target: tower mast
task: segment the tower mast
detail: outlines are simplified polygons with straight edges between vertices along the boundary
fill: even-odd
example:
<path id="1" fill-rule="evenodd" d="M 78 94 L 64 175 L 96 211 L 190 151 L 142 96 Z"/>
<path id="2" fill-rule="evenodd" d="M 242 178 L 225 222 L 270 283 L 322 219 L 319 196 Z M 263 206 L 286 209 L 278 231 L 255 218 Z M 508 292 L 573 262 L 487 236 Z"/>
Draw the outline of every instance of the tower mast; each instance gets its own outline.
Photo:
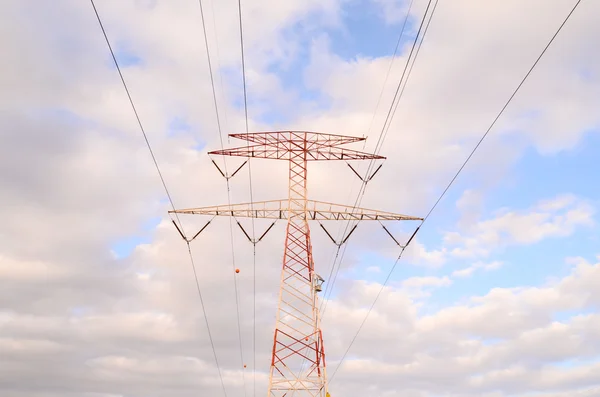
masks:
<path id="1" fill-rule="evenodd" d="M 365 138 L 299 131 L 272 132 L 233 134 L 229 136 L 255 143 L 249 146 L 213 151 L 208 154 L 286 160 L 289 164 L 289 186 L 288 199 L 170 211 L 175 213 L 278 219 L 287 219 L 286 236 L 269 378 L 268 397 L 298 396 L 325 397 L 328 393 L 325 352 L 319 314 L 318 293 L 324 280 L 315 271 L 308 220 L 421 220 L 421 218 L 309 200 L 307 194 L 307 165 L 309 161 L 332 160 L 357 160 L 384 159 L 384 157 L 340 147 L 345 144 L 361 141 Z"/>

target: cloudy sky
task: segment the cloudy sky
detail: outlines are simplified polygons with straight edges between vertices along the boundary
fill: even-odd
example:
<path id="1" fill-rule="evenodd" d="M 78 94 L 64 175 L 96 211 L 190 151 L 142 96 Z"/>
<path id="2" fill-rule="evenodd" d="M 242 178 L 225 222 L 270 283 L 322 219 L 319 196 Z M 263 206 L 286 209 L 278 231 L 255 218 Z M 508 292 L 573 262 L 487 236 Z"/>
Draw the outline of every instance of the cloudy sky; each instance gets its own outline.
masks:
<path id="1" fill-rule="evenodd" d="M 217 218 L 191 245 L 222 380 L 221 385 L 186 246 L 166 214 L 170 206 L 89 1 L 6 0 L 0 3 L 0 181 L 0 397 L 98 397 L 221 396 L 265 395 L 285 225 L 280 221 L 256 248 L 256 279 L 253 275 L 253 249 L 240 230 Z M 600 2 L 584 0 L 458 179 L 406 251 L 342 365 L 342 357 L 400 252 L 379 224 L 360 224 L 345 248 L 323 320 L 329 374 L 335 374 L 330 386 L 331 396 L 444 397 L 600 397 L 600 236 L 598 232 L 600 134 L 600 55 L 598 51 Z M 575 0 L 440 0 L 380 153 L 389 159 L 366 188 L 362 206 L 423 217 L 495 117 L 574 4 Z M 390 64 L 409 4 L 402 0 L 244 0 L 243 6 L 249 125 L 251 131 L 294 129 L 371 137 L 363 149 L 373 151 L 428 1 L 414 0 L 397 58 Z M 227 203 L 227 186 L 205 152 L 221 147 L 197 0 L 96 0 L 96 4 L 176 207 L 181 208 Z M 245 131 L 237 1 L 203 1 L 223 134 Z M 361 183 L 344 163 L 311 163 L 309 188 L 312 199 L 353 204 Z M 251 161 L 253 200 L 284 199 L 287 187 L 286 164 Z M 328 279 L 337 249 L 317 225 L 312 226 L 317 271 Z M 250 199 L 248 166 L 231 179 L 231 201 L 244 203 Z M 406 241 L 417 224 L 387 225 L 399 241 Z M 207 222 L 202 217 L 180 217 L 188 236 Z M 242 164 L 242 159 L 214 160 L 231 171 Z M 341 236 L 346 224 L 327 224 L 332 234 Z M 256 221 L 256 236 L 270 226 L 268 221 Z M 246 144 L 223 137 L 226 147 Z M 236 306 L 235 276 L 239 295 L 239 324 Z M 257 312 L 253 314 L 254 280 Z"/>

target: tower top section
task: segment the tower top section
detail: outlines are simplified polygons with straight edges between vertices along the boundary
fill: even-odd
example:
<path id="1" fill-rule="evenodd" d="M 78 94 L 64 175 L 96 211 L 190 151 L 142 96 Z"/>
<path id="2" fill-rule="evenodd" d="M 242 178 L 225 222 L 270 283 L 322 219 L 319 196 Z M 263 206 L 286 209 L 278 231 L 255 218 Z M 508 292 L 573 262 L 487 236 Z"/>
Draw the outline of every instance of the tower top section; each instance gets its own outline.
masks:
<path id="1" fill-rule="evenodd" d="M 275 142 L 301 142 L 305 141 L 314 145 L 325 146 L 337 146 L 366 140 L 366 137 L 356 137 L 322 133 L 299 131 L 277 131 L 273 132 L 243 133 L 233 134 L 229 134 L 229 136 L 243 140 L 245 140 L 259 144 L 267 144 Z"/>
<path id="2" fill-rule="evenodd" d="M 277 131 L 269 132 L 229 134 L 228 136 L 255 143 L 249 146 L 213 151 L 208 154 L 288 160 L 302 156 L 306 161 L 327 160 L 354 160 L 385 159 L 385 157 L 377 155 L 339 147 L 346 144 L 362 141 L 367 138 L 322 133 L 299 131 Z"/>

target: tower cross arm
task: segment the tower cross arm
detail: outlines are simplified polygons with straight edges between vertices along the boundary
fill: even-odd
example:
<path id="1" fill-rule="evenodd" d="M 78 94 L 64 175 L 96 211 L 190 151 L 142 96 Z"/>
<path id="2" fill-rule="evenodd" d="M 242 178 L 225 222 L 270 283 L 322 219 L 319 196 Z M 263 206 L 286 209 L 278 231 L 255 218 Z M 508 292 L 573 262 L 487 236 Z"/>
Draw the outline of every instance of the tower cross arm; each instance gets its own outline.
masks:
<path id="1" fill-rule="evenodd" d="M 184 209 L 169 211 L 171 213 L 205 215 L 214 216 L 228 216 L 244 218 L 287 219 L 289 215 L 288 203 L 288 199 L 276 200 L 206 207 Z M 311 200 L 307 200 L 307 206 L 304 215 L 307 220 L 323 221 L 330 220 L 355 220 L 360 221 L 365 220 L 393 221 L 410 220 L 422 220 L 422 218 L 412 216 L 362 208 Z"/>
<path id="2" fill-rule="evenodd" d="M 366 137 L 360 137 L 321 133 L 298 131 L 274 131 L 275 132 L 239 133 L 229 134 L 229 136 L 235 138 L 259 144 L 273 145 L 282 142 L 294 143 L 303 145 L 305 141 L 309 148 L 321 146 L 337 146 L 366 140 Z"/>
<path id="3" fill-rule="evenodd" d="M 333 160 L 357 160 L 380 159 L 385 159 L 385 157 L 373 154 L 366 153 L 350 149 L 342 148 L 334 146 L 317 146 L 313 148 L 304 148 L 289 142 L 279 142 L 271 144 L 262 144 L 212 151 L 208 154 L 215 155 L 220 155 L 246 157 L 285 160 L 289 160 L 293 157 L 297 157 L 301 153 L 306 153 L 306 161 Z"/>

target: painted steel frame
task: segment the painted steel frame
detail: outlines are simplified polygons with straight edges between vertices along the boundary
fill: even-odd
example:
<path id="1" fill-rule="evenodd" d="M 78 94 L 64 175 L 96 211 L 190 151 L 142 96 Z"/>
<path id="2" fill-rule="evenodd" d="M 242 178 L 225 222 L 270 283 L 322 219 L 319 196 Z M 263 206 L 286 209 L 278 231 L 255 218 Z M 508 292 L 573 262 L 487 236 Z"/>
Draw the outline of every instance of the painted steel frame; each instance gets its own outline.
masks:
<path id="1" fill-rule="evenodd" d="M 307 200 L 307 162 L 322 160 L 353 160 L 384 159 L 385 157 L 337 147 L 341 145 L 361 141 L 365 138 L 300 131 L 277 131 L 271 132 L 233 134 L 229 136 L 255 143 L 255 145 L 209 152 L 211 154 L 285 160 L 289 161 L 289 186 L 287 199 L 169 211 L 175 213 L 277 219 L 287 219 L 286 235 L 269 379 L 268 397 L 285 397 L 290 391 L 295 396 L 325 397 L 328 393 L 325 352 L 319 314 L 318 297 L 316 287 L 317 279 L 314 267 L 309 224 L 309 220 L 421 220 L 422 218 L 323 202 Z"/>

